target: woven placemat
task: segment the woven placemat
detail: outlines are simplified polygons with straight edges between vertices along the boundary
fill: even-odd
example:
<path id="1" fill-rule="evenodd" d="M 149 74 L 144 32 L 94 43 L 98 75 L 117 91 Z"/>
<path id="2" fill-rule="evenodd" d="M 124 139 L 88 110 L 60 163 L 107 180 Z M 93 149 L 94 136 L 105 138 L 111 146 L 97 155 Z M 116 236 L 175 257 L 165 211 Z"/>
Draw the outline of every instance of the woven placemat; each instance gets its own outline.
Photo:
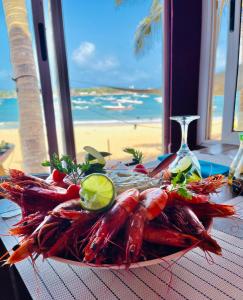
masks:
<path id="1" fill-rule="evenodd" d="M 190 299 L 239 299 L 243 299 L 243 240 L 219 231 L 213 230 L 212 234 L 223 248 L 223 257 L 212 255 L 214 263 L 210 264 L 205 257 L 205 254 L 199 249 L 195 249 L 191 251 L 174 263 L 172 267 L 172 278 L 167 264 L 162 262 L 157 265 L 132 270 L 128 271 L 124 270 L 102 270 L 83 268 L 57 262 L 50 259 L 43 261 L 40 256 L 36 261 L 36 270 L 34 271 L 31 260 L 29 259 L 19 263 L 16 266 L 33 299 L 43 299 L 45 300 L 54 299 L 58 300 L 81 299 L 164 299 L 169 300 Z M 2 219 L 0 222 L 0 233 L 6 233 L 9 227 L 15 223 L 19 219 L 15 217 L 10 219 Z M 16 237 L 3 236 L 2 239 L 7 249 L 11 249 L 17 242 Z"/>

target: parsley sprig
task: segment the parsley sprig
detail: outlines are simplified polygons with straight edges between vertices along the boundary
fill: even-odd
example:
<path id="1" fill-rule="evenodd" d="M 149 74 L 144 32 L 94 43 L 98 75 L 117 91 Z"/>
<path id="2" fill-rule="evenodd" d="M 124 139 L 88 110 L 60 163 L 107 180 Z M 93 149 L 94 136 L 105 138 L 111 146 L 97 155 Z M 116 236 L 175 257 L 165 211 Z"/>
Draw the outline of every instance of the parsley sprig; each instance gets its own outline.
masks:
<path id="1" fill-rule="evenodd" d="M 186 177 L 184 173 L 183 172 L 179 172 L 176 176 L 172 178 L 171 183 L 171 191 L 174 190 L 176 190 L 180 196 L 185 197 L 183 198 L 191 199 L 192 197 L 192 193 L 187 189 L 186 184 Z"/>
<path id="2" fill-rule="evenodd" d="M 67 155 L 63 155 L 60 157 L 55 152 L 52 156 L 50 161 L 45 160 L 42 164 L 42 166 L 47 167 L 51 167 L 52 169 L 56 169 L 62 173 L 69 175 L 71 181 L 76 184 L 79 182 L 82 177 L 88 175 L 92 173 L 105 173 L 104 167 L 105 165 L 97 163 L 91 163 L 90 160 L 86 159 L 83 163 L 76 163 L 71 157 Z"/>
<path id="3" fill-rule="evenodd" d="M 142 163 L 143 157 L 143 153 L 140 151 L 133 148 L 126 148 L 122 150 L 127 153 L 132 155 L 133 156 L 132 161 L 131 165 L 132 164 L 138 164 Z"/>

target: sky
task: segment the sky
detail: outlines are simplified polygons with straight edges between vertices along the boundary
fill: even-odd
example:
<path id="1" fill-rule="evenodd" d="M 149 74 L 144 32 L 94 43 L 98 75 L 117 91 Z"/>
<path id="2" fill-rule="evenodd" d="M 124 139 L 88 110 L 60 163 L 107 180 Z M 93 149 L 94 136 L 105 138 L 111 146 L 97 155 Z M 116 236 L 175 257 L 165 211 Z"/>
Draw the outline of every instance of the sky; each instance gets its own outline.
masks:
<path id="1" fill-rule="evenodd" d="M 140 88 L 155 87 L 161 86 L 162 78 L 162 36 L 161 31 L 157 33 L 152 49 L 137 59 L 134 54 L 134 36 L 135 30 L 140 21 L 148 14 L 151 1 L 129 1 L 120 7 L 116 7 L 115 0 L 110 0 L 102 1 L 98 0 L 88 1 L 76 1 L 76 5 L 70 5 L 70 1 L 63 0 L 63 8 L 65 33 L 69 65 L 70 67 L 70 80 L 72 85 L 80 83 L 105 85 L 126 86 L 133 85 Z"/>
<path id="2" fill-rule="evenodd" d="M 152 48 L 139 58 L 134 55 L 134 36 L 135 30 L 140 21 L 149 13 L 150 1 L 131 1 L 131 5 L 126 3 L 120 7 L 116 7 L 115 0 L 108 0 L 104 1 L 96 0 L 89 1 L 85 0 L 73 1 L 67 0 L 63 0 L 63 10 L 65 34 L 68 61 L 70 85 L 72 87 L 111 86 L 126 87 L 132 86 L 140 88 L 160 87 L 162 83 L 162 35 L 160 30 L 155 35 Z M 11 74 L 12 74 L 10 61 L 6 27 L 2 5 L 0 0 L 0 89 L 13 89 L 14 85 L 11 81 Z M 76 5 L 71 5 L 72 1 Z"/>
<path id="3" fill-rule="evenodd" d="M 116 7 L 115 0 L 104 0 L 106 1 L 94 0 L 90 1 L 84 0 L 63 0 L 63 11 L 65 35 L 68 62 L 70 85 L 72 87 L 83 87 L 106 86 L 146 88 L 156 87 L 158 88 L 162 86 L 162 33 L 159 29 L 154 36 L 151 48 L 140 57 L 136 57 L 134 53 L 134 35 L 136 28 L 141 20 L 148 14 L 151 1 L 146 0 L 136 1 L 126 1 L 121 7 Z M 1 0 L 0 3 L 0 90 L 9 90 L 14 89 L 14 85 L 11 79 L 12 75 L 9 52 L 7 33 L 3 10 Z M 216 72 L 219 72 L 225 69 L 226 54 L 227 12 L 224 12 L 222 24 L 223 24 L 219 39 L 219 46 L 217 52 Z M 28 10 L 30 12 L 30 1 L 27 0 Z M 31 14 L 28 19 L 31 23 Z"/>
<path id="4" fill-rule="evenodd" d="M 227 46 L 228 38 L 227 40 L 228 35 L 229 19 L 229 7 L 227 6 L 225 6 L 222 13 L 221 25 L 220 27 L 219 38 L 216 53 L 216 64 L 215 69 L 216 67 L 216 73 L 219 73 L 225 71 L 226 66 L 227 50 Z"/>

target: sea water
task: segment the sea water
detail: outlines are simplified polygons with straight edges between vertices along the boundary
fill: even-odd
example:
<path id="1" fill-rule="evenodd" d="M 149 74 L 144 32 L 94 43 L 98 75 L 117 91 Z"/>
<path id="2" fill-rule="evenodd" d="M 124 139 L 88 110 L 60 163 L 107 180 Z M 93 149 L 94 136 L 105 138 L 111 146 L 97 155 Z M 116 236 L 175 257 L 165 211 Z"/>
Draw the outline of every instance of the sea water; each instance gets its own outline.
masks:
<path id="1" fill-rule="evenodd" d="M 129 93 L 130 94 L 108 95 L 83 95 L 71 97 L 72 107 L 72 113 L 74 124 L 101 123 L 135 123 L 157 121 L 161 121 L 162 111 L 162 97 L 159 95 L 152 95 Z M 19 120 L 19 108 L 17 99 L 13 98 L 0 98 L 0 128 L 17 128 Z M 110 110 L 106 107 L 117 107 L 120 101 L 121 106 L 125 108 L 124 110 Z"/>
<path id="2" fill-rule="evenodd" d="M 83 95 L 71 97 L 72 107 L 72 113 L 74 124 L 101 123 L 129 123 L 152 122 L 160 122 L 163 110 L 162 96 L 158 95 L 153 95 L 131 93 L 127 94 L 123 94 L 115 95 L 111 94 L 107 95 Z M 19 110 L 17 98 L 0 98 L 0 128 L 17 128 L 19 120 Z M 215 96 L 212 104 L 213 115 L 212 113 L 213 118 L 218 118 L 222 117 L 223 111 L 223 96 Z M 108 106 L 116 106 L 120 104 L 126 107 L 130 106 L 131 110 L 110 110 L 105 107 Z"/>

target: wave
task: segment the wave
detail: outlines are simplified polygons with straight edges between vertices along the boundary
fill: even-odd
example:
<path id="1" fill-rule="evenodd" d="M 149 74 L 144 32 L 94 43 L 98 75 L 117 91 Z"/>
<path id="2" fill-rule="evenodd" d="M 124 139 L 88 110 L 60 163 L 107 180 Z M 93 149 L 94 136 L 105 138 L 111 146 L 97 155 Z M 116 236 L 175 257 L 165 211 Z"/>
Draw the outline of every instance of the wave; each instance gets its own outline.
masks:
<path id="1" fill-rule="evenodd" d="M 89 125 L 104 124 L 102 125 L 111 124 L 115 124 L 113 125 L 120 124 L 134 124 L 153 123 L 161 123 L 161 119 L 157 118 L 153 118 L 149 119 L 143 119 L 119 120 L 96 120 L 78 121 L 74 121 L 74 126 L 83 125 Z M 16 129 L 19 127 L 19 123 L 17 122 L 0 122 L 0 130 L 3 129 Z"/>
<path id="2" fill-rule="evenodd" d="M 117 102 L 120 103 L 124 104 L 124 103 L 139 104 L 143 104 L 143 101 L 135 99 L 134 100 L 129 98 L 120 98 L 122 99 L 118 99 Z"/>
<path id="3" fill-rule="evenodd" d="M 161 123 L 162 121 L 161 119 L 157 118 L 152 118 L 150 119 L 141 119 L 121 120 L 98 120 L 90 121 L 92 120 L 84 121 L 74 121 L 74 125 L 88 125 L 105 124 L 103 125 L 110 124 L 137 124 L 154 123 Z"/>
<path id="4" fill-rule="evenodd" d="M 162 103 L 162 97 L 155 97 L 154 100 L 159 103 Z"/>
<path id="5" fill-rule="evenodd" d="M 80 100 L 76 99 L 77 100 L 73 99 L 70 101 L 74 104 L 88 104 L 89 102 L 84 100 Z"/>
<path id="6" fill-rule="evenodd" d="M 12 129 L 17 128 L 19 127 L 19 123 L 17 122 L 0 122 L 0 129 Z"/>
<path id="7" fill-rule="evenodd" d="M 71 109 L 75 110 L 85 110 L 89 109 L 89 106 L 76 106 Z"/>

